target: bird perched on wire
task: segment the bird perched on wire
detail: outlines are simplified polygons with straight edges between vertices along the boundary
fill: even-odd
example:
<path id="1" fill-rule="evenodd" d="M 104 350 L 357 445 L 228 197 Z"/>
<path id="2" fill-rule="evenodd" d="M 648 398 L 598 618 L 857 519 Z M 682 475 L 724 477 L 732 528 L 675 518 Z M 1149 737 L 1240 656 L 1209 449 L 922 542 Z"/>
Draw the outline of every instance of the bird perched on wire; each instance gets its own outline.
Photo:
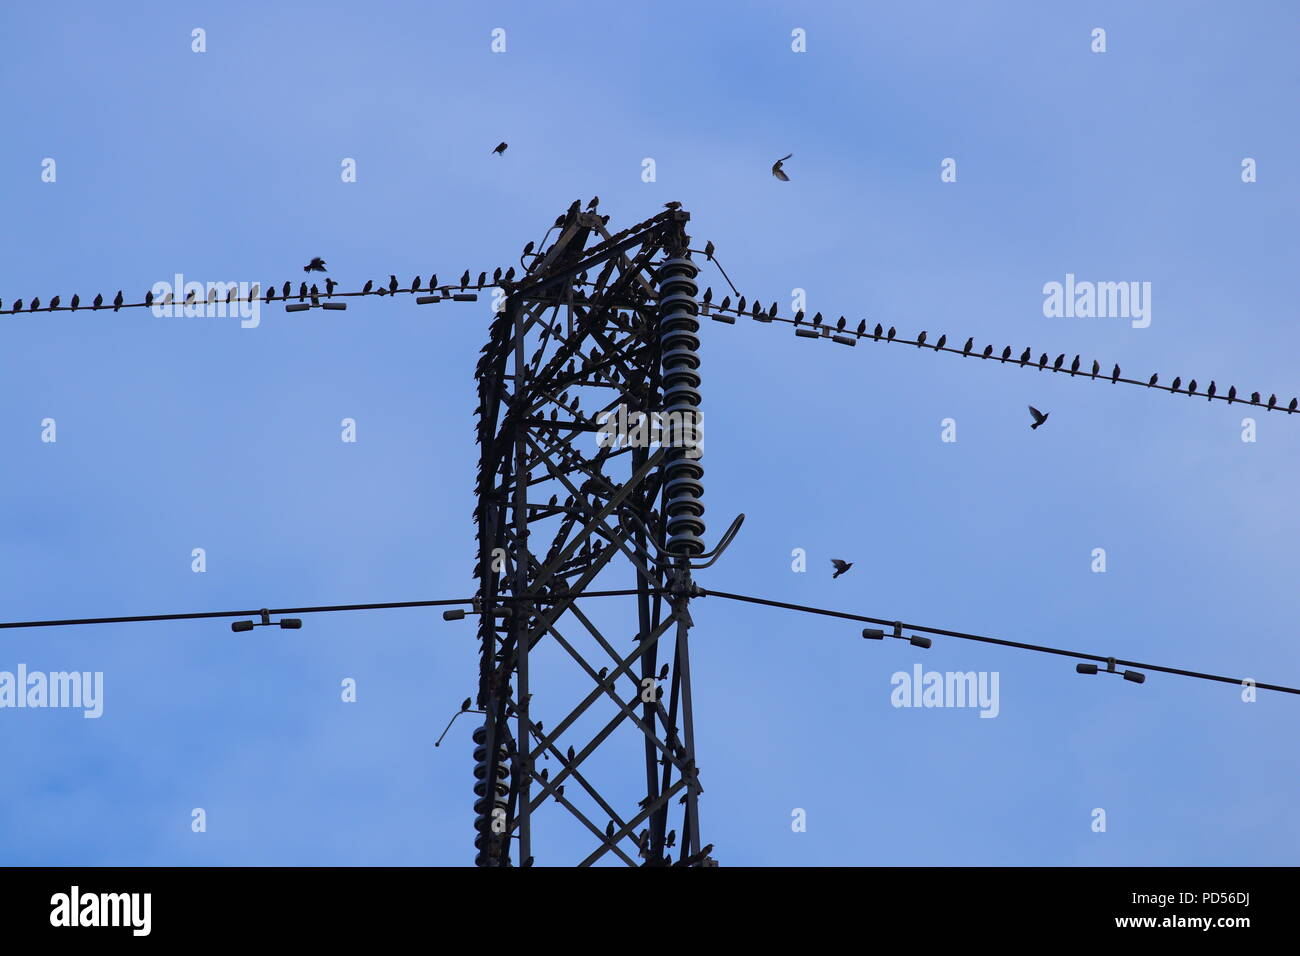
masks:
<path id="1" fill-rule="evenodd" d="M 501 142 L 491 151 L 495 155 L 502 155 L 508 149 L 508 142 Z"/>
<path id="2" fill-rule="evenodd" d="M 304 268 L 304 272 L 327 272 L 326 264 L 322 257 L 314 257 Z"/>
<path id="3" fill-rule="evenodd" d="M 788 154 L 775 162 L 771 168 L 772 175 L 779 180 L 785 182 L 791 181 L 789 177 L 783 170 L 783 162 L 791 158 L 793 154 Z"/>
<path id="4" fill-rule="evenodd" d="M 1028 407 L 1033 419 L 1031 426 L 1031 430 L 1035 430 L 1046 421 L 1051 413 L 1043 413 L 1031 405 Z"/>
<path id="5" fill-rule="evenodd" d="M 832 578 L 834 579 L 845 573 L 853 566 L 853 562 L 847 562 L 840 559 L 831 559 L 831 563 L 835 568 Z"/>

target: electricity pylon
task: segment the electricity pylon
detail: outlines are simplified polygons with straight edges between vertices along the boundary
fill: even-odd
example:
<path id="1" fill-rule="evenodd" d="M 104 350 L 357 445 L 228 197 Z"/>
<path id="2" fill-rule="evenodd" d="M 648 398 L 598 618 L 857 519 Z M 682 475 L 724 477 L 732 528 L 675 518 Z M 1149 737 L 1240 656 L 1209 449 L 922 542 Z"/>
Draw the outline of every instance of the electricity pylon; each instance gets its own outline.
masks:
<path id="1" fill-rule="evenodd" d="M 697 270 L 688 250 L 687 213 L 674 207 L 613 236 L 602 217 L 575 204 L 553 226 L 559 237 L 546 249 L 524 251 L 522 279 L 502 284 L 504 294 L 477 368 L 480 459 L 477 486 L 480 676 L 477 703 L 485 722 L 474 731 L 476 863 L 481 866 L 532 865 L 533 821 L 566 810 L 591 834 L 592 850 L 576 863 L 590 866 L 609 854 L 629 865 L 713 865 L 701 843 L 689 652 L 691 569 L 714 559 L 739 528 L 738 517 L 718 550 L 705 553 L 700 453 Z M 620 633 L 603 633 L 579 602 L 603 585 L 618 592 L 602 599 L 625 603 Z M 579 690 L 530 681 L 530 661 L 543 656 L 549 675 L 562 663 L 580 678 Z M 622 806 L 636 755 L 644 758 L 644 799 Z"/>

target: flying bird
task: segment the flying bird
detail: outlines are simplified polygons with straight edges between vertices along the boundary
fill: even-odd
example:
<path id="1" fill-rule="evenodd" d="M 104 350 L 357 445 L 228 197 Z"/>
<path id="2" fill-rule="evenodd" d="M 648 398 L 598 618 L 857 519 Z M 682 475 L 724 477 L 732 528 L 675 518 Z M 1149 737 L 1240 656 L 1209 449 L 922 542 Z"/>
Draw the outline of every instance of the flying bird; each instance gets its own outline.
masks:
<path id="1" fill-rule="evenodd" d="M 846 562 L 840 559 L 831 559 L 831 562 L 836 569 L 832 576 L 833 580 L 849 570 L 853 566 L 851 562 Z"/>
<path id="2" fill-rule="evenodd" d="M 314 257 L 304 268 L 304 272 L 327 272 L 326 264 L 322 257 Z"/>
<path id="3" fill-rule="evenodd" d="M 789 177 L 784 171 L 782 167 L 785 160 L 791 158 L 793 154 L 789 154 L 775 162 L 771 168 L 772 175 L 781 181 L 786 182 L 790 181 Z"/>
<path id="4" fill-rule="evenodd" d="M 1051 413 L 1043 413 L 1031 405 L 1028 407 L 1033 419 L 1031 426 L 1031 430 L 1035 430 L 1046 421 Z"/>
<path id="5" fill-rule="evenodd" d="M 508 147 L 508 142 L 500 142 L 492 151 L 493 154 L 502 156 Z"/>

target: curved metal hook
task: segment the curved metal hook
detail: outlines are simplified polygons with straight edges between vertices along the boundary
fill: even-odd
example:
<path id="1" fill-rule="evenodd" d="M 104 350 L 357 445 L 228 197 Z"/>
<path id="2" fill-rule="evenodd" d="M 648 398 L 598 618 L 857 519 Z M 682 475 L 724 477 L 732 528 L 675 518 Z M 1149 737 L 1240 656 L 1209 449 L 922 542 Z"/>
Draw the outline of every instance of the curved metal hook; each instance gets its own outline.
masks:
<path id="1" fill-rule="evenodd" d="M 693 570 L 701 570 L 709 567 L 717 561 L 733 541 L 745 519 L 745 513 L 738 514 L 721 538 L 717 547 L 695 556 L 677 554 L 660 548 L 642 521 L 633 514 L 621 513 L 620 520 L 630 520 L 636 524 L 660 557 L 656 557 L 647 553 L 643 556 L 659 568 L 684 558 L 688 559 L 687 567 Z M 692 558 L 701 560 L 706 559 L 702 564 L 693 563 Z"/>

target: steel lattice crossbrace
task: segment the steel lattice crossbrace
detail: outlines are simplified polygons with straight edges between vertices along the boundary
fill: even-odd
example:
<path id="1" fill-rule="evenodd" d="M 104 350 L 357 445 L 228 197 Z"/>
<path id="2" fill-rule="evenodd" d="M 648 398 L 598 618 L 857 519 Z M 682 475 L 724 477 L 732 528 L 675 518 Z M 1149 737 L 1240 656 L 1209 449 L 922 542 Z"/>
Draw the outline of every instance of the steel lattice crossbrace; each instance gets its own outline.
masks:
<path id="1" fill-rule="evenodd" d="M 486 720 L 475 732 L 476 862 L 484 867 L 532 863 L 532 823 L 555 813 L 569 814 L 590 835 L 592 851 L 576 862 L 587 866 L 609 855 L 629 865 L 712 864 L 700 840 L 688 648 L 691 559 L 704 553 L 698 433 L 698 313 L 694 265 L 687 250 L 687 213 L 674 208 L 612 236 L 600 216 L 575 206 L 552 227 L 560 236 L 547 249 L 525 252 L 525 275 L 509 285 L 477 368 L 480 459 L 476 508 L 481 656 L 478 706 Z M 611 415 L 676 422 L 659 444 L 607 440 L 600 425 Z M 616 630 L 601 627 L 579 605 L 583 593 L 599 587 L 627 588 Z M 562 659 L 582 683 L 564 685 L 564 700 L 552 687 L 530 684 L 530 658 Z M 627 801 L 629 759 L 645 761 L 641 800 Z"/>

